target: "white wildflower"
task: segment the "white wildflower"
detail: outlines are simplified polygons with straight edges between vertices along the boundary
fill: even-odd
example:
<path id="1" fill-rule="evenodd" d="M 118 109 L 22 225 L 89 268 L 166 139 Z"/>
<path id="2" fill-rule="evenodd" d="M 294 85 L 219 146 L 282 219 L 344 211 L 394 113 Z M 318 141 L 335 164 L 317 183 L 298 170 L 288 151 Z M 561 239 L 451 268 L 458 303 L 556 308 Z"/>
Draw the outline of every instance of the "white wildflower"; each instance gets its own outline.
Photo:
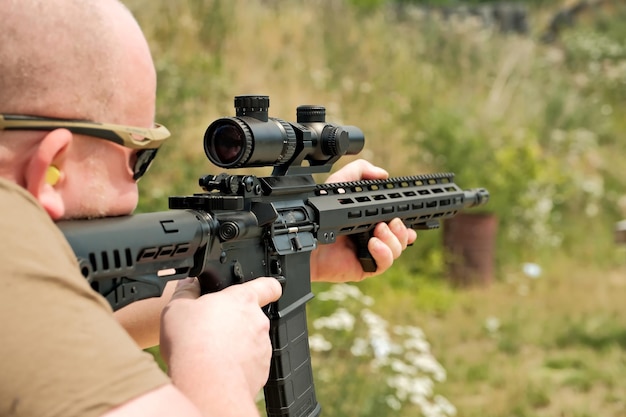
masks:
<path id="1" fill-rule="evenodd" d="M 330 351 L 332 348 L 332 344 L 327 340 L 320 334 L 314 334 L 309 337 L 309 345 L 311 351 L 321 352 Z"/>
<path id="2" fill-rule="evenodd" d="M 389 407 L 395 411 L 399 411 L 402 407 L 402 403 L 396 397 L 392 395 L 388 395 L 385 399 L 386 403 Z"/>
<path id="3" fill-rule="evenodd" d="M 326 317 L 322 317 L 317 319 L 313 321 L 313 327 L 318 330 L 323 328 L 337 330 L 343 330 L 350 331 L 353 329 L 355 321 L 355 317 L 347 310 L 344 308 L 339 308 L 331 315 Z"/>
<path id="4" fill-rule="evenodd" d="M 446 398 L 440 395 L 435 395 L 434 400 L 435 404 L 437 404 L 443 413 L 448 416 L 454 416 L 457 414 L 457 410 L 455 406 Z"/>
<path id="5" fill-rule="evenodd" d="M 501 324 L 499 319 L 497 317 L 491 316 L 485 320 L 484 326 L 487 331 L 492 334 L 497 332 L 500 328 Z"/>
<path id="6" fill-rule="evenodd" d="M 377 359 L 386 358 L 390 355 L 391 351 L 392 351 L 391 344 L 388 338 L 384 337 L 371 337 L 370 343 L 374 352 L 374 355 Z"/>
<path id="7" fill-rule="evenodd" d="M 408 353 L 406 356 L 417 369 L 426 374 L 432 375 L 435 380 L 439 382 L 445 381 L 447 375 L 445 370 L 441 364 L 430 354 L 422 354 Z"/>
<path id="8" fill-rule="evenodd" d="M 404 343 L 404 347 L 409 350 L 415 350 L 421 352 L 429 352 L 430 350 L 430 344 L 425 339 L 417 338 L 409 338 L 411 339 L 407 339 Z"/>
<path id="9" fill-rule="evenodd" d="M 524 274 L 530 278 L 535 279 L 540 277 L 542 273 L 542 268 L 538 264 L 529 262 L 523 264 L 522 267 Z"/>
<path id="10" fill-rule="evenodd" d="M 318 294 L 317 299 L 324 301 L 334 301 L 341 302 L 351 298 L 356 300 L 367 306 L 373 305 L 374 301 L 371 297 L 364 295 L 356 286 L 342 283 L 333 285 L 329 290 Z"/>
<path id="11" fill-rule="evenodd" d="M 390 365 L 392 370 L 397 373 L 407 375 L 414 375 L 418 372 L 417 371 L 416 367 L 410 365 L 398 359 L 393 359 Z"/>
<path id="12" fill-rule="evenodd" d="M 368 340 L 366 340 L 362 338 L 356 338 L 353 343 L 351 347 L 351 353 L 355 356 L 365 356 L 367 353 L 369 345 L 367 341 Z"/>

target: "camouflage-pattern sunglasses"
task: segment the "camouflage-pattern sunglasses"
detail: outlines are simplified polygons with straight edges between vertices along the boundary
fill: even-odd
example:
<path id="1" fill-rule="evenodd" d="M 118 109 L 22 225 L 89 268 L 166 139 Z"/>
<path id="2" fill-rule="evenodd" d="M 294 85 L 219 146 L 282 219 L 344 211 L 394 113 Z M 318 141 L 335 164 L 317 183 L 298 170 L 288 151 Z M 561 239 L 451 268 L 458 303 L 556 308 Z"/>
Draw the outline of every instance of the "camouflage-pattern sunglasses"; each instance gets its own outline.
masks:
<path id="1" fill-rule="evenodd" d="M 100 123 L 84 120 L 63 119 L 11 114 L 0 114 L 0 130 L 34 130 L 51 131 L 62 127 L 73 133 L 90 136 L 110 141 L 131 149 L 138 149 L 136 161 L 133 168 L 133 177 L 136 181 L 143 176 L 150 166 L 157 153 L 158 149 L 165 140 L 170 137 L 170 131 L 165 127 L 156 123 L 154 128 L 146 128 Z"/>

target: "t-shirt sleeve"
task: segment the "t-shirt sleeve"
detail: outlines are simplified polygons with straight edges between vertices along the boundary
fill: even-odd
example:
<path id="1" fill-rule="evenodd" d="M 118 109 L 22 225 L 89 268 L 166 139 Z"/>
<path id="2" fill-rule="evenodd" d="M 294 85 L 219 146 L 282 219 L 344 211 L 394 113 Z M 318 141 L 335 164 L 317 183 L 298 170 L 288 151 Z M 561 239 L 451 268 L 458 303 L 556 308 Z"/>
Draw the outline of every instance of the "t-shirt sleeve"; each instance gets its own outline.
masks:
<path id="1" fill-rule="evenodd" d="M 93 291 L 79 272 L 74 255 L 60 231 L 36 202 L 20 190 L 8 189 L 0 184 L 0 336 L 0 359 L 2 363 L 0 375 L 0 415 L 21 416 L 77 416 L 84 417 L 99 416 L 109 409 L 169 382 L 151 356 L 140 349 L 114 318 L 111 310 L 105 300 Z"/>

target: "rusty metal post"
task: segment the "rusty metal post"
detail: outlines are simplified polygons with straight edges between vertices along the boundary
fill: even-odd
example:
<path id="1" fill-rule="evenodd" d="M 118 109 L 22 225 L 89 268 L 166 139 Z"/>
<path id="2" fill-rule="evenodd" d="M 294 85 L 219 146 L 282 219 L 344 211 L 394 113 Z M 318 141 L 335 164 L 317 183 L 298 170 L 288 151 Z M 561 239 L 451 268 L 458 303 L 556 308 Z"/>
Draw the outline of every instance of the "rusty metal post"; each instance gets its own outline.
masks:
<path id="1" fill-rule="evenodd" d="M 443 239 L 445 262 L 448 276 L 453 285 L 461 287 L 478 286 L 487 286 L 494 280 L 495 248 L 496 236 L 498 223 L 495 215 L 488 213 L 469 213 L 463 212 L 450 219 L 445 220 L 443 226 Z"/>
<path id="2" fill-rule="evenodd" d="M 626 245 L 626 220 L 621 220 L 615 224 L 614 235 L 614 240 L 616 244 L 621 245 Z"/>

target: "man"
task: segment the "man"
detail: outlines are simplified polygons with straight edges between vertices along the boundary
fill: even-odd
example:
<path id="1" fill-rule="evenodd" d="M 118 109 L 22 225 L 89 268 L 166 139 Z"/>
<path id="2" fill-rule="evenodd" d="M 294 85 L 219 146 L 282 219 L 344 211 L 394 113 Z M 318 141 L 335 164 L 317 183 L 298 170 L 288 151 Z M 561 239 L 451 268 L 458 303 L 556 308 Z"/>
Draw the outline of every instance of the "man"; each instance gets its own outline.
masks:
<path id="1" fill-rule="evenodd" d="M 269 322 L 259 307 L 279 299 L 282 288 L 273 278 L 261 278 L 200 297 L 196 279 L 183 280 L 159 300 L 120 313 L 118 323 L 106 301 L 92 290 L 79 273 L 73 253 L 53 220 L 130 214 L 137 207 L 137 180 L 144 172 L 155 152 L 151 150 L 167 133 L 154 123 L 156 78 L 154 67 L 144 36 L 131 14 L 117 0 L 1 0 L 0 85 L 0 264 L 0 318 L 2 371 L 0 375 L 0 416 L 258 416 L 254 398 L 267 379 L 271 349 L 268 333 Z M 313 256 L 312 276 L 317 279 L 342 280 L 366 278 L 345 241 L 332 249 L 320 248 Z M 369 247 L 382 273 L 416 236 L 398 221 L 379 225 Z M 385 172 L 361 160 L 330 177 L 335 181 L 383 177 Z M 139 346 L 155 344 L 160 338 L 162 353 L 169 366 L 169 378 Z M 149 312 L 138 321 L 136 311 L 143 309 Z M 349 253 L 349 264 L 339 261 Z M 158 315 L 166 302 L 161 321 Z M 85 121 L 106 122 L 104 126 Z M 137 132 L 148 139 L 137 138 Z"/>

